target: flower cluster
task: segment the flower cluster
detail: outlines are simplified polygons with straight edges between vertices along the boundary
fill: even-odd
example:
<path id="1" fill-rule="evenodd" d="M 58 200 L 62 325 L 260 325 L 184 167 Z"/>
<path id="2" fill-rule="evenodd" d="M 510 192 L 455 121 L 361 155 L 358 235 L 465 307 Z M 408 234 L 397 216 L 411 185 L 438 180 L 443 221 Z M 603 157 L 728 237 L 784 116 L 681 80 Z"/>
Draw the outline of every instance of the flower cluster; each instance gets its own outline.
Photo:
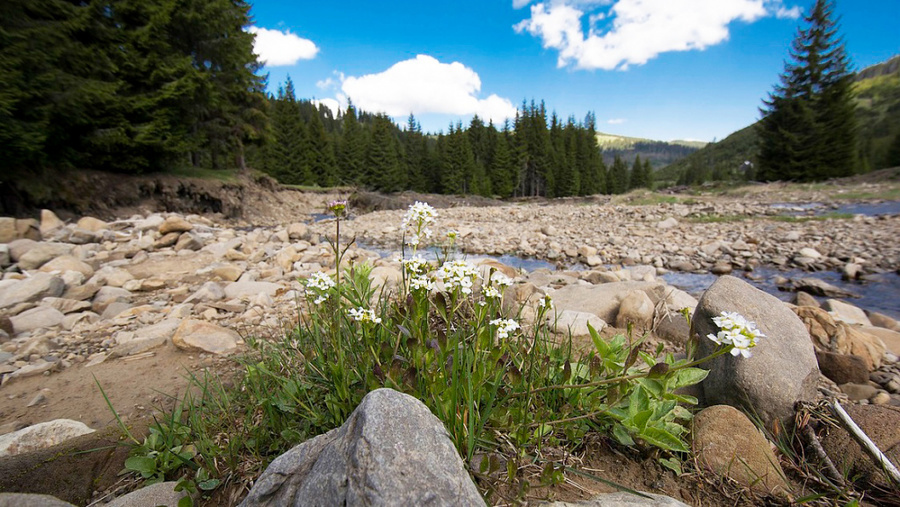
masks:
<path id="1" fill-rule="evenodd" d="M 415 290 L 424 290 L 429 292 L 434 290 L 435 286 L 432 280 L 431 281 L 426 274 L 422 274 L 420 275 L 414 275 L 410 277 L 409 282 L 410 289 Z"/>
<path id="2" fill-rule="evenodd" d="M 729 312 L 723 311 L 720 316 L 712 318 L 713 322 L 719 327 L 720 331 L 716 334 L 708 334 L 707 337 L 714 342 L 721 345 L 734 345 L 730 353 L 734 356 L 742 355 L 744 357 L 751 357 L 750 349 L 756 345 L 758 339 L 766 337 L 756 327 L 755 323 L 746 319 L 736 312 Z"/>
<path id="3" fill-rule="evenodd" d="M 348 200 L 336 200 L 328 203 L 327 207 L 327 211 L 333 213 L 336 217 L 340 218 L 346 215 Z"/>
<path id="4" fill-rule="evenodd" d="M 552 310 L 554 307 L 551 296 L 550 295 L 546 295 L 539 300 L 538 301 L 538 307 L 541 309 Z"/>
<path id="5" fill-rule="evenodd" d="M 423 239 L 431 238 L 433 232 L 427 227 L 435 221 L 437 214 L 435 209 L 426 203 L 416 201 L 408 210 L 402 221 L 401 230 L 408 235 L 406 242 L 408 246 L 417 247 Z"/>
<path id="6" fill-rule="evenodd" d="M 495 319 L 489 322 L 493 326 L 497 326 L 497 337 L 500 339 L 504 339 L 508 338 L 509 334 L 521 328 L 515 320 L 511 319 Z"/>
<path id="7" fill-rule="evenodd" d="M 376 316 L 374 310 L 361 307 L 356 308 L 352 308 L 348 310 L 348 314 L 356 321 L 361 322 L 369 322 L 373 323 L 378 324 L 382 322 L 381 318 Z"/>
<path id="8" fill-rule="evenodd" d="M 428 261 L 424 259 L 421 255 L 416 255 L 411 258 L 402 260 L 401 263 L 404 267 L 405 270 L 408 275 L 423 275 L 427 273 L 429 266 Z"/>
<path id="9" fill-rule="evenodd" d="M 308 291 L 312 292 L 316 297 L 313 304 L 319 305 L 328 298 L 328 291 L 335 286 L 335 282 L 326 273 L 321 272 L 314 273 L 307 279 L 305 284 Z"/>
<path id="10" fill-rule="evenodd" d="M 463 294 L 471 294 L 474 283 L 479 276 L 477 268 L 468 262 L 460 260 L 454 261 L 447 261 L 437 270 L 435 276 L 443 281 L 446 289 L 453 290 L 458 287 Z"/>

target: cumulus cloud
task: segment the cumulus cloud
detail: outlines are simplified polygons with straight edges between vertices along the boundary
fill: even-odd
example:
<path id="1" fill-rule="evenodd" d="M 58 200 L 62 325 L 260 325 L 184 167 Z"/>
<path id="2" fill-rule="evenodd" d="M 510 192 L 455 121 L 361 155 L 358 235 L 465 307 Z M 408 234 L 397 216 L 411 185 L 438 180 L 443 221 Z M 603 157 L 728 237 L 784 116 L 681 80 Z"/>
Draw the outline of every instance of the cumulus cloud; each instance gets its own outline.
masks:
<path id="1" fill-rule="evenodd" d="M 268 66 L 283 66 L 294 65 L 300 60 L 306 60 L 314 58 L 320 49 L 310 40 L 299 37 L 288 30 L 282 31 L 251 26 L 246 30 L 256 35 L 254 46 L 254 53 Z"/>
<path id="2" fill-rule="evenodd" d="M 324 99 L 313 99 L 311 102 L 317 106 L 323 105 L 332 111 L 332 115 L 337 116 L 339 111 L 342 110 L 341 104 L 338 100 L 330 98 L 326 98 Z"/>
<path id="3" fill-rule="evenodd" d="M 729 24 L 736 21 L 751 23 L 765 16 L 790 17 L 799 15 L 799 7 L 786 8 L 781 0 L 618 0 L 613 3 L 607 0 L 549 0 L 531 5 L 530 17 L 513 26 L 518 33 L 526 32 L 541 39 L 544 48 L 558 50 L 558 67 L 572 66 L 578 69 L 626 70 L 629 65 L 641 65 L 662 53 L 673 51 L 701 50 L 727 40 L 729 36 Z M 588 15 L 588 24 L 586 32 L 582 20 Z M 514 0 L 514 6 L 522 2 Z"/>
<path id="4" fill-rule="evenodd" d="M 621 118 L 615 118 L 607 120 L 607 123 L 612 125 L 616 125 L 625 123 L 628 120 Z"/>
<path id="5" fill-rule="evenodd" d="M 382 73 L 344 77 L 341 87 L 342 97 L 350 97 L 357 106 L 364 110 L 384 113 L 396 117 L 406 116 L 410 113 L 418 114 L 431 113 L 463 115 L 477 114 L 486 120 L 491 119 L 497 123 L 514 116 L 517 111 L 509 99 L 492 94 L 485 98 L 478 98 L 481 87 L 481 79 L 475 71 L 459 62 L 443 63 L 428 55 L 418 55 L 413 59 L 398 62 Z"/>
<path id="6" fill-rule="evenodd" d="M 801 8 L 798 6 L 787 8 L 782 5 L 779 5 L 775 12 L 777 18 L 782 19 L 795 19 L 799 18 L 802 12 Z"/>

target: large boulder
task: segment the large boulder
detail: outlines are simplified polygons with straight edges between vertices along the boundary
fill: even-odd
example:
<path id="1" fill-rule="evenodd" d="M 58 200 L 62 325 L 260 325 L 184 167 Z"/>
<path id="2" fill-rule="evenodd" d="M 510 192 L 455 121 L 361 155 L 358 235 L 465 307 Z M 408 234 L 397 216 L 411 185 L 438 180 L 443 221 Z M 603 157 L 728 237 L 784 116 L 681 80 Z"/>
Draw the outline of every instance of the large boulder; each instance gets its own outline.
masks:
<path id="1" fill-rule="evenodd" d="M 606 323 L 594 314 L 585 312 L 580 312 L 569 310 L 564 310 L 553 318 L 553 314 L 548 316 L 549 323 L 555 333 L 567 336 L 571 334 L 572 337 L 590 337 L 588 325 L 592 327 L 599 333 L 606 327 Z"/>
<path id="2" fill-rule="evenodd" d="M 289 506 L 312 505 L 324 506 L 367 505 L 371 506 L 446 505 L 485 505 L 442 423 L 416 398 L 388 389 L 379 389 L 369 393 L 341 427 L 300 444 L 272 462 L 253 487 L 241 506 Z"/>
<path id="3" fill-rule="evenodd" d="M 114 499 L 105 505 L 105 507 L 176 507 L 180 505 L 179 501 L 188 494 L 186 491 L 175 491 L 177 481 L 167 481 L 140 488 L 120 497 Z"/>
<path id="4" fill-rule="evenodd" d="M 784 473 L 771 449 L 768 441 L 744 413 L 728 405 L 717 405 L 706 408 L 696 415 L 693 421 L 693 434 L 692 449 L 699 463 L 717 474 L 728 477 L 758 493 L 767 494 L 786 493 L 790 489 L 784 479 Z"/>
<path id="5" fill-rule="evenodd" d="M 225 297 L 229 299 L 241 299 L 254 297 L 261 293 L 274 297 L 281 286 L 278 283 L 254 281 L 238 281 L 226 285 L 224 289 Z"/>
<path id="6" fill-rule="evenodd" d="M 712 319 L 724 311 L 735 312 L 756 323 L 759 330 L 767 337 L 760 339 L 749 358 L 727 354 L 719 356 L 700 365 L 711 372 L 702 384 L 707 405 L 725 404 L 740 407 L 759 418 L 768 426 L 775 422 L 791 417 L 794 413 L 794 404 L 798 401 L 814 402 L 819 372 L 813 346 L 803 322 L 780 300 L 735 277 L 725 275 L 718 278 L 703 295 L 693 316 L 691 335 L 697 340 L 697 357 L 710 356 L 719 346 L 705 337 L 720 331 Z"/>
<path id="7" fill-rule="evenodd" d="M 843 407 L 852 419 L 886 456 L 894 464 L 900 463 L 900 407 L 877 405 L 858 405 L 854 404 Z M 842 427 L 833 427 L 821 441 L 823 448 L 839 470 L 848 472 L 848 476 L 872 484 L 887 486 L 888 482 L 880 467 L 876 465 L 858 442 Z"/>
<path id="8" fill-rule="evenodd" d="M 190 319 L 184 319 L 172 335 L 172 342 L 181 349 L 189 351 L 195 351 L 199 350 L 216 354 L 226 354 L 237 348 L 243 341 L 237 332 L 208 322 Z"/>
<path id="9" fill-rule="evenodd" d="M 82 422 L 66 419 L 58 419 L 52 421 L 36 424 L 17 431 L 0 436 L 0 457 L 11 456 L 53 446 L 65 441 L 94 431 Z"/>
<path id="10" fill-rule="evenodd" d="M 10 318 L 16 334 L 37 329 L 53 327 L 60 325 L 64 317 L 63 313 L 52 307 L 39 306 L 23 312 Z"/>
<path id="11" fill-rule="evenodd" d="M 30 270 L 39 268 L 51 260 L 61 256 L 70 254 L 73 250 L 74 246 L 70 244 L 50 242 L 42 242 L 35 245 L 22 255 L 18 260 L 19 267 L 24 270 Z"/>
<path id="12" fill-rule="evenodd" d="M 647 293 L 641 290 L 635 290 L 628 293 L 622 301 L 616 317 L 616 327 L 622 329 L 626 328 L 631 323 L 639 333 L 650 330 L 652 327 L 655 307 Z"/>
<path id="13" fill-rule="evenodd" d="M 6 244 L 18 239 L 18 237 L 15 225 L 16 219 L 11 217 L 0 217 L 0 243 Z"/>
<path id="14" fill-rule="evenodd" d="M 0 507 L 75 507 L 71 503 L 63 501 L 53 496 L 40 494 L 20 493 L 0 493 Z"/>

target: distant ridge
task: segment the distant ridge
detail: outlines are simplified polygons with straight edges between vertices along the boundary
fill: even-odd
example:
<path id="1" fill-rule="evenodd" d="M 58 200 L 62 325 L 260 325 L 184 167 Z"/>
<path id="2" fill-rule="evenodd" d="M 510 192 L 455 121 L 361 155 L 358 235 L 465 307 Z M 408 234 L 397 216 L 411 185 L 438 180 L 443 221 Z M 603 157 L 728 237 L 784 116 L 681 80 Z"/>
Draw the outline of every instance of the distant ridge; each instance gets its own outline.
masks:
<path id="1" fill-rule="evenodd" d="M 598 132 L 596 138 L 607 166 L 613 161 L 617 154 L 630 164 L 631 164 L 638 155 L 643 160 L 649 160 L 655 168 L 662 167 L 682 158 L 707 145 L 707 142 L 683 140 L 664 141 L 616 135 L 608 133 Z"/>

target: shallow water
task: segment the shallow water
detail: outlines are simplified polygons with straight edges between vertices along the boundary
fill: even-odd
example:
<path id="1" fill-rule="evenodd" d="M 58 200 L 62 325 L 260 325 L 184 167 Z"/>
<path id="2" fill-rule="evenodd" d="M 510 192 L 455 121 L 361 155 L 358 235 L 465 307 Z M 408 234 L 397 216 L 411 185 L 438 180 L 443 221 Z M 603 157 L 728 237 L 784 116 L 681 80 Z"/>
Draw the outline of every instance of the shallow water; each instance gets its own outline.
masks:
<path id="1" fill-rule="evenodd" d="M 879 312 L 900 319 L 900 276 L 895 273 L 885 273 L 867 276 L 867 281 L 842 281 L 840 273 L 830 271 L 816 272 L 806 272 L 799 270 L 782 271 L 774 268 L 762 267 L 748 274 L 759 279 L 751 279 L 736 273 L 736 275 L 760 289 L 785 301 L 791 301 L 794 297 L 794 293 L 779 290 L 774 281 L 779 275 L 790 279 L 809 278 L 816 278 L 838 287 L 852 292 L 860 296 L 859 298 L 846 298 L 846 302 L 867 310 Z M 669 284 L 679 288 L 697 297 L 715 281 L 718 276 L 711 274 L 700 274 L 673 272 L 660 277 Z M 821 302 L 828 298 L 816 298 Z"/>
<path id="2" fill-rule="evenodd" d="M 870 216 L 896 215 L 900 214 L 900 201 L 885 201 L 874 203 L 847 203 L 836 206 L 827 205 L 819 202 L 807 203 L 780 203 L 772 204 L 771 208 L 782 211 L 781 214 L 789 216 L 819 216 L 831 214 L 846 214 Z"/>

